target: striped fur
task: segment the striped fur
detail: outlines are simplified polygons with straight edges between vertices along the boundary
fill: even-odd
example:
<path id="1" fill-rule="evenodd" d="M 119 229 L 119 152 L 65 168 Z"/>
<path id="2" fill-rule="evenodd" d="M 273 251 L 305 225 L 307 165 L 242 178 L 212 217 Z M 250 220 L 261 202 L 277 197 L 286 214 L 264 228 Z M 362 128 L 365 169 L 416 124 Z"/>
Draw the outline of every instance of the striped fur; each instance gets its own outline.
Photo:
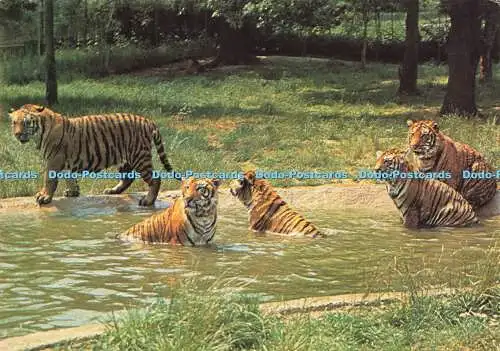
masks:
<path id="1" fill-rule="evenodd" d="M 147 243 L 156 243 L 190 245 L 194 246 L 207 244 L 213 239 L 216 230 L 218 194 L 219 180 L 208 180 L 210 179 L 196 180 L 191 177 L 186 181 L 182 180 L 182 196 L 178 198 L 174 201 L 173 206 L 168 208 L 161 213 L 153 216 L 135 225 L 119 236 L 120 239 L 126 241 L 137 241 Z"/>
<path id="2" fill-rule="evenodd" d="M 491 200 L 496 194 L 496 179 L 464 179 L 462 175 L 462 171 L 466 170 L 474 172 L 489 171 L 493 172 L 493 168 L 486 161 L 483 155 L 468 145 L 453 140 L 441 132 L 437 123 L 431 120 L 424 120 L 418 121 L 408 120 L 407 122 L 409 129 L 408 139 L 409 147 L 413 152 L 417 156 L 415 166 L 422 171 L 434 171 L 432 172 L 446 171 L 451 172 L 452 178 L 443 180 L 443 181 L 456 190 L 476 209 L 482 206 Z"/>
<path id="3" fill-rule="evenodd" d="M 388 180 L 386 184 L 389 195 L 398 209 L 405 226 L 410 228 L 444 226 L 464 226 L 479 222 L 474 211 L 470 204 L 456 191 L 444 183 L 437 180 L 429 179 L 404 179 L 399 177 L 397 178 Z M 406 152 L 398 149 L 391 149 L 384 152 L 377 152 L 376 171 L 386 172 L 397 171 L 405 173 L 410 171 L 411 167 L 405 158 Z"/>
<path id="4" fill-rule="evenodd" d="M 36 196 L 36 200 L 40 205 L 50 203 L 57 187 L 57 179 L 48 179 L 48 170 L 59 171 L 68 170 L 74 172 L 88 171 L 97 172 L 114 165 L 119 165 L 119 171 L 127 173 L 136 170 L 149 187 L 149 193 L 139 201 L 139 205 L 150 206 L 155 202 L 160 186 L 160 179 L 152 179 L 152 150 L 151 143 L 154 142 L 159 157 L 167 172 L 172 169 L 165 153 L 161 136 L 158 128 L 154 122 L 141 116 L 119 113 L 103 115 L 94 115 L 72 118 L 67 118 L 43 106 L 28 104 L 8 114 L 11 116 L 13 133 L 20 142 L 24 143 L 33 138 L 36 142 L 36 148 L 40 150 L 47 166 L 44 183 L 44 187 Z M 134 179 L 123 179 L 115 187 L 105 190 L 105 194 L 119 194 L 126 190 L 132 183 Z M 65 196 L 79 196 L 79 187 L 76 180 L 69 180 Z"/>
<path id="5" fill-rule="evenodd" d="M 269 232 L 281 234 L 301 234 L 314 237 L 319 236 L 323 236 L 315 226 L 296 212 L 281 198 L 267 181 L 262 179 L 255 179 L 255 171 L 247 171 L 242 180 L 234 180 L 231 184 L 231 194 L 236 197 L 247 207 L 249 214 L 250 229 L 259 232 Z"/>

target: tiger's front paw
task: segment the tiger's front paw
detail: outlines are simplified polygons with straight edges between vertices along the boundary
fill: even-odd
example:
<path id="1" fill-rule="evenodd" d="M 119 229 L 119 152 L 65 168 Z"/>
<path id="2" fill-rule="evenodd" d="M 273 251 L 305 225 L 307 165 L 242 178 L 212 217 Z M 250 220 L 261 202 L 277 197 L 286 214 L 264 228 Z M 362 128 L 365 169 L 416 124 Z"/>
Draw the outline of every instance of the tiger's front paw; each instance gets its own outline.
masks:
<path id="1" fill-rule="evenodd" d="M 148 198 L 148 196 L 143 196 L 139 201 L 139 206 L 152 206 L 154 203 L 155 202 Z"/>
<path id="2" fill-rule="evenodd" d="M 64 192 L 64 196 L 67 197 L 78 197 L 80 194 L 81 193 L 77 190 L 70 189 L 66 189 Z"/>
<path id="3" fill-rule="evenodd" d="M 51 202 L 52 200 L 52 196 L 47 194 L 46 192 L 42 190 L 35 195 L 36 202 L 40 205 L 47 204 Z"/>

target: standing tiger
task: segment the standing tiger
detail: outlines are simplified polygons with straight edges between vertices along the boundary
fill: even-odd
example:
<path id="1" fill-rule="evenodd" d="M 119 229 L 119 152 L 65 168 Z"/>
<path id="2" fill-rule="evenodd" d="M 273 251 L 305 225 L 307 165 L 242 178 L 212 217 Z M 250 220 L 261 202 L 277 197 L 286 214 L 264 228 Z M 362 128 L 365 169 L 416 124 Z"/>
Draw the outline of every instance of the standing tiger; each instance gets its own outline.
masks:
<path id="1" fill-rule="evenodd" d="M 405 226 L 410 228 L 444 226 L 464 226 L 479 222 L 474 211 L 470 204 L 456 191 L 445 183 L 432 179 L 412 179 L 397 176 L 387 179 L 386 184 L 387 190 L 389 195 L 398 209 L 401 217 Z M 407 152 L 396 149 L 391 149 L 383 152 L 378 151 L 375 171 L 407 173 L 412 170 L 405 157 Z"/>
<path id="2" fill-rule="evenodd" d="M 431 120 L 424 120 L 418 121 L 408 120 L 407 124 L 409 128 L 408 140 L 410 149 L 416 156 L 415 167 L 424 172 L 431 171 L 436 172 L 443 171 L 447 171 L 451 173 L 451 179 L 444 180 L 447 184 L 457 191 L 476 209 L 482 206 L 491 200 L 496 194 L 496 179 L 464 179 L 462 172 L 465 171 L 477 172 L 486 171 L 492 172 L 493 168 L 487 163 L 483 155 L 468 145 L 454 141 L 449 137 L 441 132 L 437 123 Z"/>
<path id="3" fill-rule="evenodd" d="M 217 216 L 218 188 L 221 182 L 216 179 L 212 180 L 208 179 L 196 180 L 192 177 L 187 180 L 182 180 L 181 197 L 176 198 L 172 206 L 163 211 L 162 213 L 154 215 L 143 221 L 135 225 L 119 236 L 119 239 L 126 241 L 137 241 L 147 243 L 159 243 L 189 245 L 195 246 L 208 244 L 213 239 L 216 229 Z"/>
<path id="4" fill-rule="evenodd" d="M 233 180 L 230 185 L 230 191 L 232 195 L 236 197 L 247 207 L 249 214 L 250 229 L 259 232 L 271 232 L 281 234 L 301 234 L 312 237 L 323 236 L 313 224 L 305 219 L 299 214 L 290 208 L 290 206 L 281 198 L 267 181 L 262 179 L 256 179 L 256 175 L 254 171 L 246 171 L 242 180 Z"/>
<path id="5" fill-rule="evenodd" d="M 72 172 L 79 172 L 83 171 L 98 172 L 112 165 L 119 165 L 119 172 L 126 173 L 136 170 L 149 187 L 149 193 L 140 199 L 139 206 L 149 206 L 155 203 L 160 186 L 160 179 L 152 179 L 152 160 L 151 143 L 154 142 L 159 158 L 167 171 L 173 170 L 165 153 L 161 136 L 158 128 L 154 122 L 141 116 L 119 113 L 103 115 L 94 115 L 72 118 L 68 118 L 43 106 L 27 104 L 17 110 L 13 110 L 9 113 L 12 123 L 13 134 L 22 144 L 33 138 L 36 142 L 36 148 L 41 151 L 43 157 L 46 162 L 46 170 L 44 176 L 44 186 L 41 191 L 36 194 L 36 200 L 40 205 L 50 203 L 57 187 L 58 180 L 49 178 L 49 171 L 57 171 L 68 170 Z M 115 187 L 105 190 L 104 194 L 119 194 L 126 190 L 133 183 L 133 179 L 122 179 Z M 68 197 L 78 197 L 80 192 L 76 179 L 66 180 L 68 188 L 63 194 Z"/>

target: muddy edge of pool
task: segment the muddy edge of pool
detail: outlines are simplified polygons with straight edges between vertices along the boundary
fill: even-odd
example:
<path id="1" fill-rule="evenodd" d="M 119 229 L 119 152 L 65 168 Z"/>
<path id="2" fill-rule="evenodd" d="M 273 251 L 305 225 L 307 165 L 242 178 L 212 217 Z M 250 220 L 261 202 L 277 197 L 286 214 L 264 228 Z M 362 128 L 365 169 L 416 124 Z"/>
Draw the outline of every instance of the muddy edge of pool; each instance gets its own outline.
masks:
<path id="1" fill-rule="evenodd" d="M 388 196 L 384 185 L 366 184 L 341 184 L 343 185 L 302 186 L 283 188 L 276 188 L 279 194 L 291 205 L 300 210 L 341 210 L 345 208 L 382 212 L 389 212 L 397 216 L 397 211 L 392 201 Z M 33 197 L 10 198 L 0 199 L 0 213 L 7 211 L 35 211 L 52 212 L 81 206 L 90 207 L 108 206 L 127 207 L 132 210 L 137 207 L 138 198 L 144 194 L 133 193 L 118 195 L 83 195 L 77 198 L 55 198 L 52 203 L 41 207 L 36 205 Z M 490 217 L 500 215 L 500 189 L 494 199 L 477 211 L 479 217 Z M 219 209 L 231 208 L 240 204 L 243 212 L 243 206 L 229 194 L 228 188 L 221 188 L 219 198 Z M 168 207 L 174 197 L 178 195 L 180 191 L 167 191 L 159 194 L 155 207 L 159 209 Z"/>
<path id="2" fill-rule="evenodd" d="M 331 296 L 317 297 L 312 297 L 283 301 L 264 303 L 260 304 L 260 309 L 263 314 L 288 315 L 303 313 L 332 311 L 348 307 L 378 305 L 386 303 L 403 302 L 409 298 L 407 294 L 403 292 L 386 292 L 384 293 L 354 294 L 347 294 Z M 51 349 L 55 347 L 62 346 L 69 342 L 82 342 L 93 338 L 103 334 L 106 330 L 106 325 L 94 323 L 77 327 L 57 329 L 29 334 L 24 336 L 13 337 L 0 340 L 0 350 L 18 351 L 25 350 L 33 351 Z M 451 294 L 457 291 L 452 289 L 429 289 L 424 293 L 428 296 L 442 296 Z M 120 316 L 120 313 L 115 313 L 115 316 Z"/>

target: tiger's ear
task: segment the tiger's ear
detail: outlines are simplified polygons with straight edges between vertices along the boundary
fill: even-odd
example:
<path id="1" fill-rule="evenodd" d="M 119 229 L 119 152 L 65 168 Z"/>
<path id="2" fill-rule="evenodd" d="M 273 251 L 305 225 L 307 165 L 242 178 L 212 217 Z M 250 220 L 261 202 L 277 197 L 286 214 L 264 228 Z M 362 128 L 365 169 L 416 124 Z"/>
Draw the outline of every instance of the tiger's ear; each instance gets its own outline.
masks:
<path id="1" fill-rule="evenodd" d="M 38 112 L 42 112 L 45 108 L 44 106 L 38 105 L 36 107 L 35 105 L 35 110 Z"/>
<path id="2" fill-rule="evenodd" d="M 410 127 L 417 121 L 409 119 L 408 121 L 407 119 L 407 126 Z"/>
<path id="3" fill-rule="evenodd" d="M 215 178 L 214 177 L 211 181 L 213 185 L 214 186 L 218 188 L 221 184 L 223 182 L 219 179 Z"/>
<path id="4" fill-rule="evenodd" d="M 379 150 L 377 151 L 376 152 L 376 158 L 378 159 L 382 156 L 383 152 Z"/>
<path id="5" fill-rule="evenodd" d="M 11 107 L 9 110 L 9 114 L 14 112 L 15 110 L 15 108 Z"/>
<path id="6" fill-rule="evenodd" d="M 432 129 L 433 128 L 435 132 L 439 132 L 439 127 L 437 122 L 433 121 L 432 125 Z"/>
<path id="7" fill-rule="evenodd" d="M 251 170 L 253 171 L 250 171 L 246 172 L 245 176 L 244 178 L 251 184 L 253 184 L 255 180 L 255 171 Z"/>

